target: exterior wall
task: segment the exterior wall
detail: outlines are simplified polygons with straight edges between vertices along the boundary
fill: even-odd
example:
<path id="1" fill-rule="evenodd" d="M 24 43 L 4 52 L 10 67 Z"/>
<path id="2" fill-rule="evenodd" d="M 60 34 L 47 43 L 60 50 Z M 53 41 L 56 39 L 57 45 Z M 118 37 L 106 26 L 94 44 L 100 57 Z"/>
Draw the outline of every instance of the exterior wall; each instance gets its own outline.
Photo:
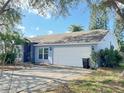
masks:
<path id="1" fill-rule="evenodd" d="M 49 48 L 48 60 L 39 59 L 39 49 L 41 48 L 43 47 L 36 47 L 35 48 L 35 62 L 36 64 L 43 63 L 48 63 L 52 64 L 52 47 L 51 49 L 48 47 L 44 47 L 42 48 Z"/>
<path id="2" fill-rule="evenodd" d="M 71 46 L 73 45 L 70 45 L 66 46 L 55 46 L 53 49 L 53 60 L 54 64 L 66 65 L 71 66 L 76 66 L 83 67 L 82 64 L 82 58 L 90 58 L 91 52 L 91 46 L 89 45 L 75 45 Z"/>
<path id="3" fill-rule="evenodd" d="M 99 51 L 101 49 L 109 48 L 110 50 L 110 46 L 113 45 L 115 50 L 116 48 L 118 51 L 119 48 L 115 34 L 111 32 L 108 32 L 106 36 L 102 39 L 102 41 L 98 43 L 99 44 L 95 46 L 95 51 Z"/>

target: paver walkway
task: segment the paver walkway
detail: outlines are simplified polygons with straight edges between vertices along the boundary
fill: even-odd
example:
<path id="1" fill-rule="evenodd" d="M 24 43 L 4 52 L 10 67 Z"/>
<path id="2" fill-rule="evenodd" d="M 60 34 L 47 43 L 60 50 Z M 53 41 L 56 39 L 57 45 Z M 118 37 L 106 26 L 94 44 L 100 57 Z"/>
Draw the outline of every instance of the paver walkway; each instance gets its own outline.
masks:
<path id="1" fill-rule="evenodd" d="M 77 79 L 78 78 L 84 76 L 89 73 L 91 73 L 91 70 L 87 70 L 82 68 L 71 67 L 59 66 L 35 66 L 35 67 L 28 69 L 18 70 L 13 72 L 11 71 L 5 71 L 4 74 L 3 78 L 0 79 L 0 93 L 37 93 L 39 92 L 35 90 L 38 90 L 45 91 L 45 90 L 53 88 L 59 84 L 61 83 L 65 83 L 69 80 Z M 10 86 L 12 87 L 9 87 Z"/>

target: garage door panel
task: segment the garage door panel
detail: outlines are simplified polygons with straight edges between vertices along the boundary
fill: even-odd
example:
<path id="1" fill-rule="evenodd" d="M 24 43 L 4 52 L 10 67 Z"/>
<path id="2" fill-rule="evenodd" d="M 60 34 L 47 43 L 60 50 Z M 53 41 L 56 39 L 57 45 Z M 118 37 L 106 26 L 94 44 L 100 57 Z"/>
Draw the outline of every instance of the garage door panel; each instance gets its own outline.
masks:
<path id="1" fill-rule="evenodd" d="M 89 46 L 62 46 L 60 47 L 54 47 L 54 64 L 68 65 L 71 66 L 80 66 L 81 68 L 82 64 L 82 58 L 89 58 L 91 54 L 91 47 Z"/>

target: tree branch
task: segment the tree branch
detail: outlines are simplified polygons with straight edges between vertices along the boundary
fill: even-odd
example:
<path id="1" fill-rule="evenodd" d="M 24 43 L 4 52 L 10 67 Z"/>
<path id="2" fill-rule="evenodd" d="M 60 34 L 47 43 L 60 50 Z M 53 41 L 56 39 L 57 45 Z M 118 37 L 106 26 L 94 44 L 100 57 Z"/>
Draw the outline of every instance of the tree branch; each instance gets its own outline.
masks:
<path id="1" fill-rule="evenodd" d="M 102 4 L 104 6 L 109 7 L 113 7 L 115 11 L 120 17 L 124 22 L 124 15 L 121 11 L 121 10 L 118 6 L 116 1 L 120 2 L 120 3 L 124 4 L 124 0 L 104 0 Z"/>
<path id="2" fill-rule="evenodd" d="M 124 4 L 124 0 L 114 0 L 119 2 L 123 4 Z"/>
<path id="3" fill-rule="evenodd" d="M 0 10 L 0 14 L 1 16 L 7 6 L 10 2 L 12 0 L 10 0 L 6 1 L 6 2 Z"/>
<path id="4" fill-rule="evenodd" d="M 1 23 L 0 22 L 0 26 L 7 26 L 7 24 Z"/>
<path id="5" fill-rule="evenodd" d="M 124 15 L 121 11 L 121 10 L 118 6 L 116 2 L 113 2 L 113 7 L 122 20 L 124 21 Z"/>

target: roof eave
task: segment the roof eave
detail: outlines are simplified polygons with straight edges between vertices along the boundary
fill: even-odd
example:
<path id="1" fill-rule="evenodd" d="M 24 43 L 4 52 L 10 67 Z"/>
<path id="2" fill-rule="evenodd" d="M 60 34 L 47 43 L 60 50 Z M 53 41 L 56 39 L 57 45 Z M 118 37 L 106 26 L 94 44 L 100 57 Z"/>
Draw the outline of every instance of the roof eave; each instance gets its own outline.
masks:
<path id="1" fill-rule="evenodd" d="M 56 46 L 69 45 L 96 45 L 100 42 L 89 42 L 87 43 L 68 43 L 56 44 L 40 44 L 40 43 L 33 46 Z"/>

